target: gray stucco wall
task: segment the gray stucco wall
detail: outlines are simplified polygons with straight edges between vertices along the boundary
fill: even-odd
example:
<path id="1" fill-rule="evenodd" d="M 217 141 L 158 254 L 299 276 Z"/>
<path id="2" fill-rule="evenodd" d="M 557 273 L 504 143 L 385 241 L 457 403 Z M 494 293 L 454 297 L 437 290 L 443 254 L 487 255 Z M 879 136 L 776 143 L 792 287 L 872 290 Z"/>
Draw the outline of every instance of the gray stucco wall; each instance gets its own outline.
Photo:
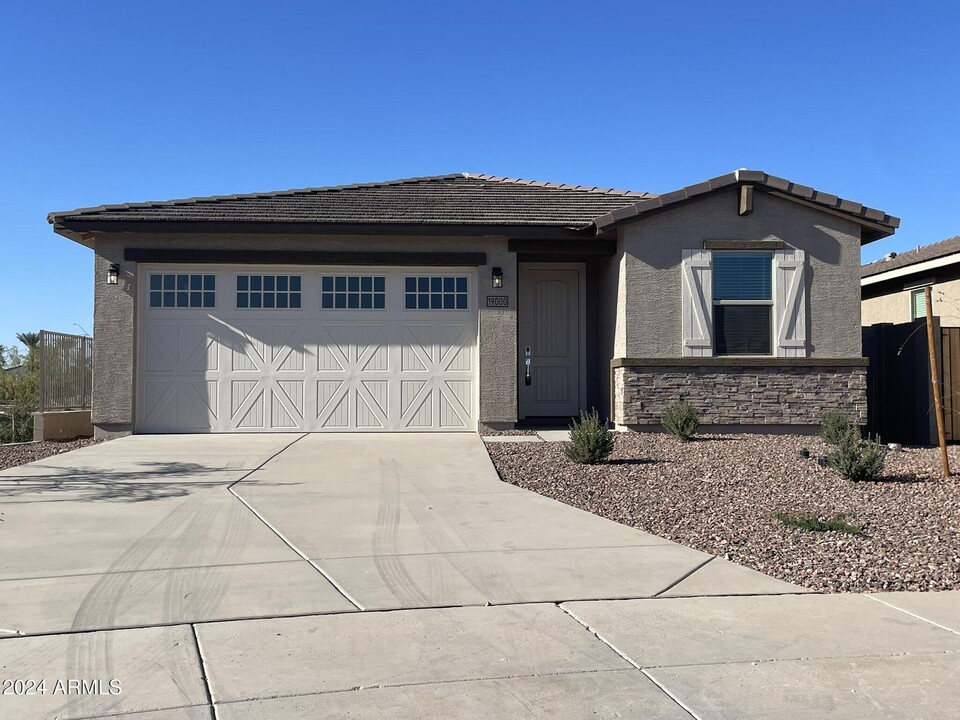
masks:
<path id="1" fill-rule="evenodd" d="M 623 343 L 615 342 L 616 357 L 673 358 L 681 356 L 681 315 L 680 266 L 682 249 L 702 249 L 704 241 L 725 240 L 749 241 L 778 240 L 806 252 L 809 357 L 844 358 L 861 357 L 860 324 L 860 233 L 858 224 L 758 190 L 754 195 L 754 211 L 748 216 L 738 216 L 739 191 L 735 188 L 700 198 L 625 226 L 622 230 L 623 256 L 620 312 L 623 319 Z"/>
<path id="2" fill-rule="evenodd" d="M 862 324 L 866 326 L 881 323 L 900 323 L 911 322 L 911 290 L 900 290 L 862 300 Z M 960 280 L 955 279 L 932 283 L 933 300 L 932 307 L 933 315 L 940 318 L 943 327 L 955 327 L 960 325 Z M 904 279 L 903 285 L 912 285 L 916 280 Z"/>
<path id="3" fill-rule="evenodd" d="M 132 431 L 135 419 L 136 327 L 136 263 L 122 261 L 123 251 L 127 247 L 189 249 L 286 250 L 446 252 L 487 252 L 487 265 L 478 267 L 477 302 L 479 309 L 480 423 L 496 426 L 515 423 L 517 418 L 516 333 L 516 255 L 510 252 L 505 237 L 466 238 L 456 237 L 261 235 L 213 234 L 111 234 L 95 238 L 95 322 L 93 418 L 99 436 Z M 115 262 L 122 266 L 119 285 L 107 285 L 104 281 L 108 265 Z M 508 295 L 509 308 L 485 308 L 487 294 Z M 504 288 L 492 291 L 490 284 L 492 267 L 501 267 L 504 275 Z"/>

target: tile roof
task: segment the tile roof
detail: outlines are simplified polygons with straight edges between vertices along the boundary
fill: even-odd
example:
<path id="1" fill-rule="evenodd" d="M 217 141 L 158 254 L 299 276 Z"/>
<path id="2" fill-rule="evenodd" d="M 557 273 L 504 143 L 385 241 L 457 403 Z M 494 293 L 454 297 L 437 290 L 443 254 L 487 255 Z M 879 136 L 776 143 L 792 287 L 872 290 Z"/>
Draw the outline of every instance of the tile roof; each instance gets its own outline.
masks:
<path id="1" fill-rule="evenodd" d="M 596 217 L 653 196 L 649 193 L 542 182 L 477 174 L 464 173 L 381 182 L 272 192 L 100 206 L 50 214 L 47 221 L 57 224 L 75 221 L 156 221 L 235 222 L 404 224 L 546 226 L 582 229 L 590 226 Z"/>
<path id="2" fill-rule="evenodd" d="M 955 253 L 960 253 L 960 235 L 942 241 L 897 254 L 891 259 L 881 259 L 862 266 L 861 273 L 862 278 L 873 276 L 899 268 L 906 267 L 926 261 L 942 258 Z M 960 256 L 956 260 L 960 264 Z"/>

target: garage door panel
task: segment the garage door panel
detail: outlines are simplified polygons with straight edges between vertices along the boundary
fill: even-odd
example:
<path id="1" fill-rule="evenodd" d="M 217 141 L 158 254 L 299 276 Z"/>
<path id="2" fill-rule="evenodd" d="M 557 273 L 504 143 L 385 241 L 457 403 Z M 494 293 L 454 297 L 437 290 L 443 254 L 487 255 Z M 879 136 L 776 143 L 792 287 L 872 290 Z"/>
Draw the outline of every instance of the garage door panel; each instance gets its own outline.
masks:
<path id="1" fill-rule="evenodd" d="M 142 415 L 151 426 L 161 431 L 202 431 L 216 425 L 219 403 L 217 382 L 177 378 L 153 380 L 146 382 L 141 396 L 143 404 Z"/>
<path id="2" fill-rule="evenodd" d="M 149 372 L 168 373 L 217 371 L 219 362 L 219 350 L 217 338 L 211 334 L 205 324 L 199 324 L 195 323 L 176 325 L 172 324 L 152 325 L 146 335 L 147 347 L 145 369 Z"/>
<path id="3" fill-rule="evenodd" d="M 349 399 L 345 381 L 318 381 L 318 430 L 349 429 L 350 425 Z"/>
<path id="4" fill-rule="evenodd" d="M 303 277 L 303 306 L 297 310 L 233 309 L 231 286 L 238 272 L 254 272 L 249 269 L 218 272 L 218 310 L 148 309 L 142 317 L 141 368 L 138 384 L 138 430 L 147 431 L 229 432 L 234 431 L 377 431 L 476 430 L 477 311 L 408 311 L 403 304 L 403 275 L 416 271 L 394 270 L 376 271 L 387 276 L 386 308 L 347 310 L 320 310 L 320 269 L 305 268 L 295 271 Z"/>

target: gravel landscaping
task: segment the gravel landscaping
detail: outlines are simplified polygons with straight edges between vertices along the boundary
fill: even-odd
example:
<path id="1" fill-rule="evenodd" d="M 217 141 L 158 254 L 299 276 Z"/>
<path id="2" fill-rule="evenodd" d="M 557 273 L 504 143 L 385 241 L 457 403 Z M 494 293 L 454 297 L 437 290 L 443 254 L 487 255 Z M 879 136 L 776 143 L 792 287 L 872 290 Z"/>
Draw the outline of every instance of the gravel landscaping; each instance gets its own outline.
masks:
<path id="1" fill-rule="evenodd" d="M 788 435 L 704 435 L 687 444 L 660 433 L 617 433 L 615 451 L 607 464 L 591 466 L 573 464 L 563 453 L 563 443 L 487 443 L 487 449 L 503 480 L 602 516 L 727 559 L 787 581 L 824 592 L 960 589 L 960 477 L 939 478 L 939 449 L 911 448 L 888 453 L 883 477 L 878 481 L 854 483 L 840 479 L 831 469 L 818 466 L 816 457 L 827 453 L 827 446 L 817 437 Z M 772 516 L 775 512 L 816 514 L 825 520 L 844 513 L 847 522 L 862 527 L 862 535 L 852 535 L 835 531 L 813 532 L 787 527 Z M 960 474 L 960 446 L 948 449 L 952 468 Z M 799 457 L 801 447 L 811 450 L 811 460 Z"/>
<path id="2" fill-rule="evenodd" d="M 52 441 L 0 445 L 0 470 L 22 465 L 99 442 L 91 438 L 84 438 L 62 442 Z"/>

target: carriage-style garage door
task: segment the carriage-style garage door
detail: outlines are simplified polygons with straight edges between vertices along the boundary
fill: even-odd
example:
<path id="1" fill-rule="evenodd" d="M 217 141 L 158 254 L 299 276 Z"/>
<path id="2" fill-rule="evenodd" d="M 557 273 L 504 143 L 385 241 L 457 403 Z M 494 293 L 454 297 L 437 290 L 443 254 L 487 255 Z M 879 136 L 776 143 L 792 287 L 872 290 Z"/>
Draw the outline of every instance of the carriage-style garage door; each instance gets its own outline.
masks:
<path id="1" fill-rule="evenodd" d="M 144 266 L 140 270 L 137 430 L 141 432 L 330 431 L 476 431 L 478 398 L 476 276 L 475 269 L 266 267 Z"/>

